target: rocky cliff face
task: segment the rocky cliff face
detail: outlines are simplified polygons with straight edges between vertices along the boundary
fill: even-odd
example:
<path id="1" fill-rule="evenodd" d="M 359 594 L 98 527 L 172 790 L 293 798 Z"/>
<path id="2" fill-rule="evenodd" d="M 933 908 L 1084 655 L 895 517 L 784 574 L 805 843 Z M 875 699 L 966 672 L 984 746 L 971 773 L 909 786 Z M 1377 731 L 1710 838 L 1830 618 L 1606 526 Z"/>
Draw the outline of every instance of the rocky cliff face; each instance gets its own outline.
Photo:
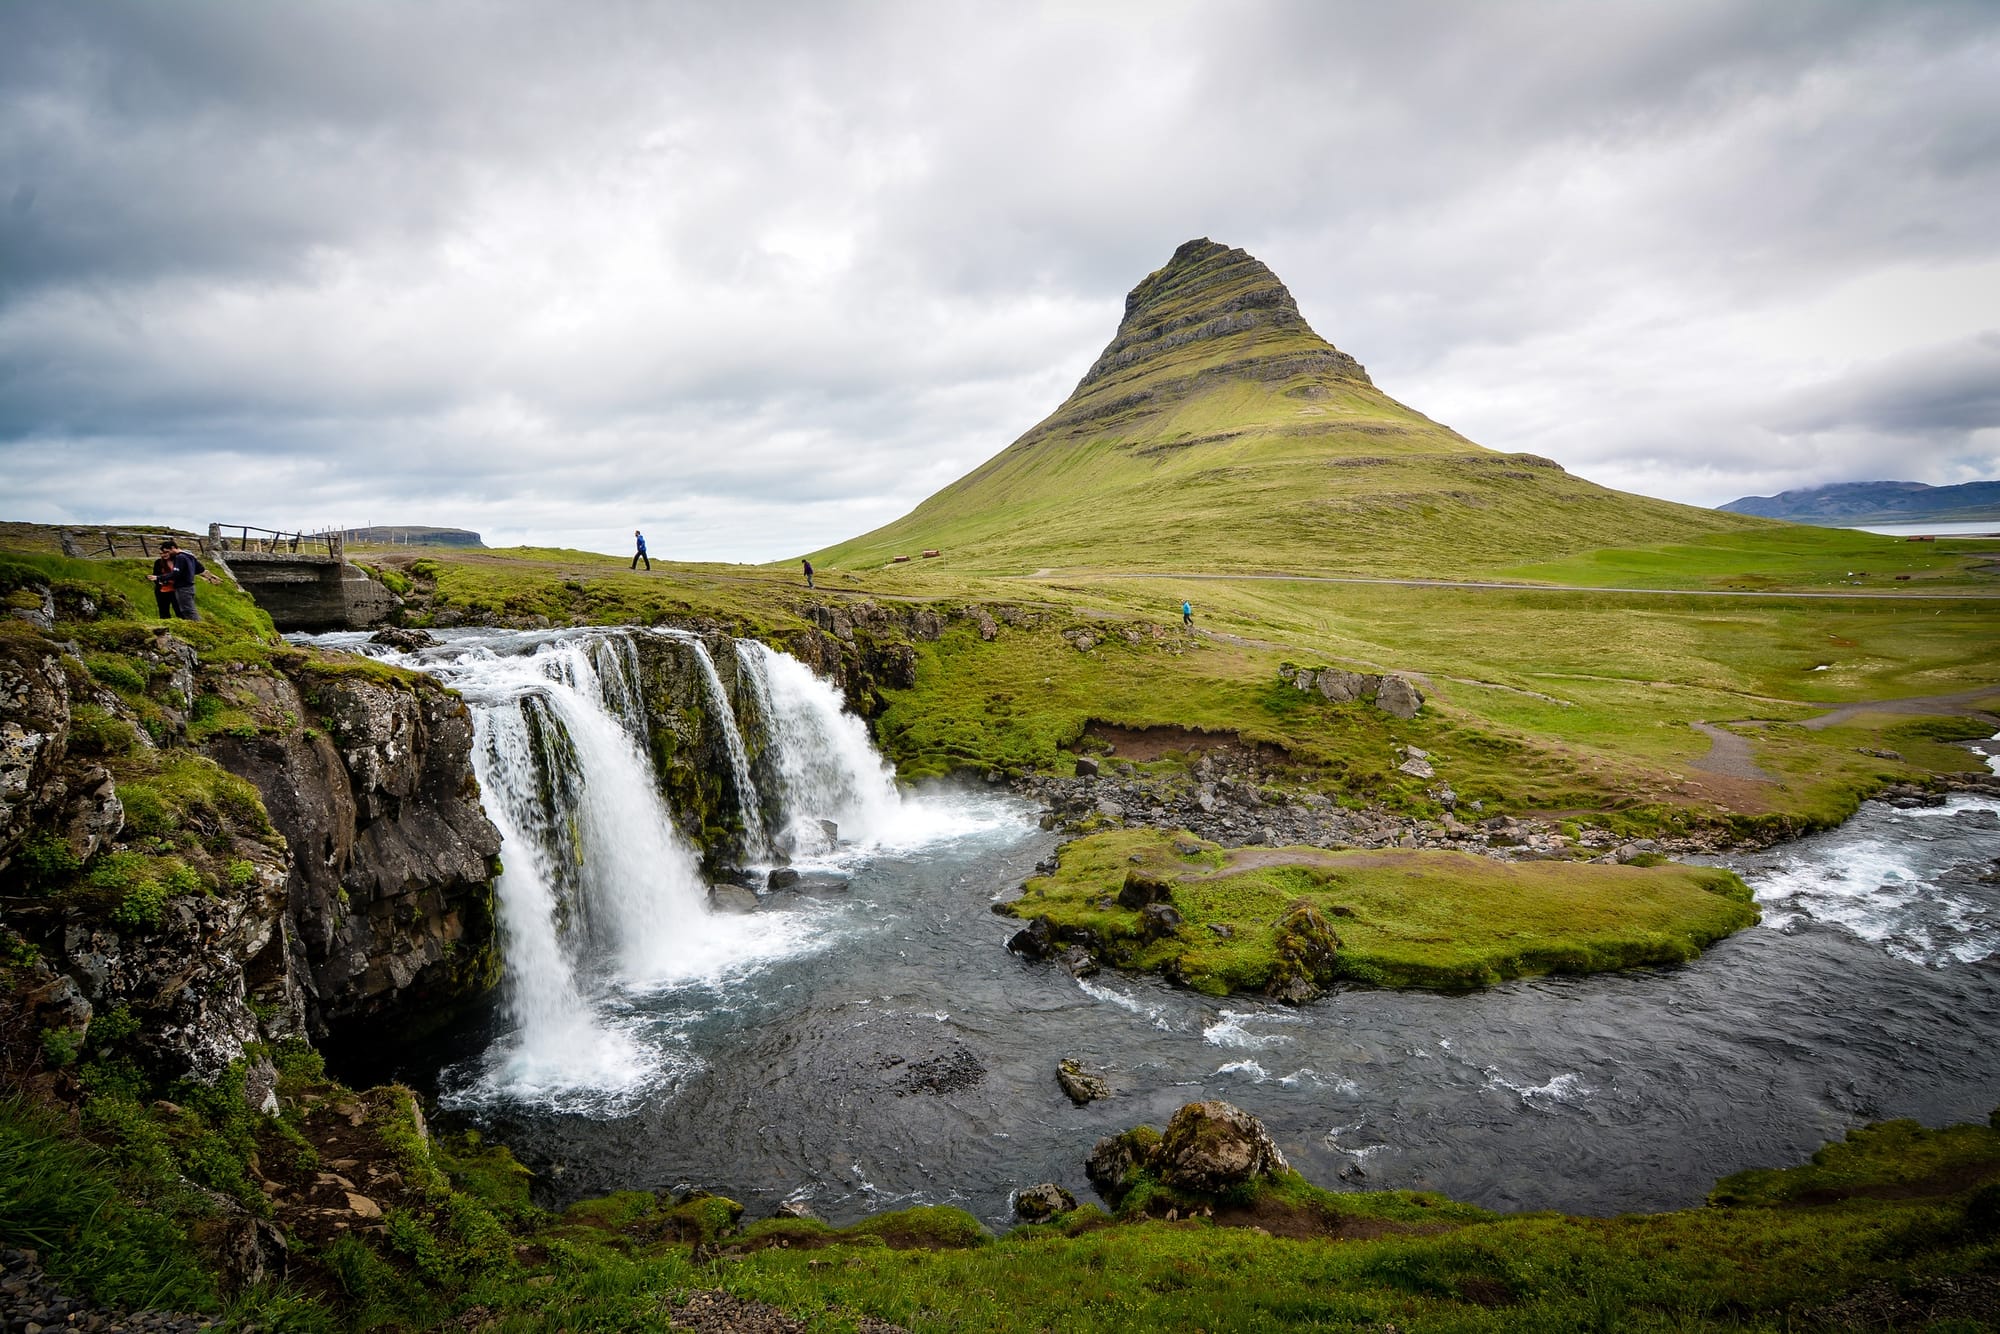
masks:
<path id="1" fill-rule="evenodd" d="M 1200 342 L 1216 342 L 1229 350 L 1218 365 L 1203 368 L 1201 375 L 1254 373 L 1260 379 L 1284 379 L 1304 371 L 1317 371 L 1366 384 L 1371 383 L 1359 362 L 1317 337 L 1303 318 L 1290 291 L 1267 266 L 1245 252 L 1202 238 L 1181 245 L 1165 267 L 1145 277 L 1128 295 L 1124 315 L 1116 335 L 1078 385 L 1078 395 L 1102 382 L 1141 377 L 1177 349 Z M 1285 343 L 1283 356 L 1260 344 L 1275 340 Z"/>
<path id="2" fill-rule="evenodd" d="M 318 674 L 305 667 L 297 676 L 257 676 L 242 681 L 261 723 L 292 717 L 312 720 L 303 728 L 220 738 L 211 748 L 218 764 L 253 783 L 294 853 L 287 887 L 295 956 L 315 1036 L 359 1020 L 387 1020 L 404 1031 L 427 1029 L 450 1017 L 457 1004 L 490 988 L 499 978 L 491 881 L 501 840 L 481 809 L 470 765 L 473 719 L 462 701 L 427 678 L 401 681 Z"/>
<path id="3" fill-rule="evenodd" d="M 8 976 L 0 998 L 0 1021 L 59 1068 L 96 1021 L 124 1034 L 127 1052 L 158 1077 L 212 1080 L 257 1043 L 292 1034 L 324 1035 L 369 1024 L 420 1028 L 492 986 L 498 975 L 491 887 L 498 836 L 481 812 L 468 758 L 473 727 L 462 701 L 430 682 L 375 670 L 349 675 L 310 654 L 217 651 L 214 662 L 179 636 L 100 615 L 94 606 L 72 621 L 0 620 L 0 935 Z M 248 1084 L 253 1103 L 269 1098 L 269 1065 L 253 1061 Z"/>

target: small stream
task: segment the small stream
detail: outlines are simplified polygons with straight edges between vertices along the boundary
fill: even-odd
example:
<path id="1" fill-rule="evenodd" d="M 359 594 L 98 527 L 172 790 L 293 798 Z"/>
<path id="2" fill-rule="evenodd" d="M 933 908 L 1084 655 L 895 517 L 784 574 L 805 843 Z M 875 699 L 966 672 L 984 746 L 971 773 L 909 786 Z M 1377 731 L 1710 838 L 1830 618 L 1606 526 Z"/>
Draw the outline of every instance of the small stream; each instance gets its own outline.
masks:
<path id="1" fill-rule="evenodd" d="M 771 894 L 748 916 L 709 913 L 669 826 L 666 814 L 624 809 L 606 823 L 594 905 L 623 903 L 644 939 L 551 928 L 533 943 L 524 911 L 551 921 L 548 903 L 503 882 L 510 999 L 484 1022 L 404 1053 L 394 1071 L 507 1143 L 538 1173 L 551 1204 L 617 1189 L 701 1184 L 745 1202 L 754 1218 L 795 1197 L 835 1222 L 910 1203 L 953 1203 L 1004 1227 L 1013 1188 L 1051 1179 L 1088 1198 L 1082 1161 L 1095 1139 L 1212 1096 L 1254 1111 L 1308 1178 L 1332 1187 L 1433 1189 L 1492 1208 L 1607 1213 L 1694 1205 L 1721 1174 L 1795 1162 L 1858 1123 L 1906 1115 L 1934 1124 L 1987 1117 L 2000 1088 L 2000 800 L 1974 796 L 1907 811 L 1872 802 L 1842 828 L 1759 854 L 1723 859 L 1755 887 L 1766 918 L 1686 966 L 1517 982 L 1466 997 L 1352 989 L 1300 1010 L 1244 998 L 1219 1000 L 1113 972 L 1084 981 L 1004 950 L 1015 923 L 992 912 L 1057 844 L 1026 803 L 984 787 L 889 787 L 860 727 L 800 665 L 766 650 L 752 687 L 790 740 L 767 738 L 762 816 L 770 830 L 811 830 L 819 803 L 846 802 L 838 844 L 792 842 L 808 893 Z M 617 713 L 620 690 L 576 673 L 577 653 L 601 679 L 619 659 L 594 638 L 461 632 L 419 663 L 468 693 L 485 739 L 506 734 L 523 701 L 574 692 L 555 709 Z M 631 774 L 599 768 L 628 730 L 575 720 L 578 812 Z M 507 807 L 490 747 L 480 763 L 511 880 L 530 873 L 522 803 Z M 1055 1086 L 1055 1063 L 1067 1055 L 1107 1074 L 1116 1096 L 1075 1109 Z M 545 992 L 552 972 L 561 1025 L 539 1027 L 522 998 Z"/>

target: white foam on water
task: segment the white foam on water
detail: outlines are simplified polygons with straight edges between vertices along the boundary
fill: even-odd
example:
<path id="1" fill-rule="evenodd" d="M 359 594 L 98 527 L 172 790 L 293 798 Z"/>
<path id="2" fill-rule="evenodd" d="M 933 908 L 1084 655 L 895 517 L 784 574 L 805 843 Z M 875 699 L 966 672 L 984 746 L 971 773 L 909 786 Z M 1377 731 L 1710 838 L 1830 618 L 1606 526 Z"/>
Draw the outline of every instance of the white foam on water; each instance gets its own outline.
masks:
<path id="1" fill-rule="evenodd" d="M 1172 1031 L 1172 1026 L 1162 1008 L 1147 1004 L 1114 988 L 1083 978 L 1076 978 L 1077 984 L 1084 993 L 1094 999 L 1126 1010 L 1141 1018 L 1151 1021 L 1154 1027 L 1162 1031 Z"/>
<path id="2" fill-rule="evenodd" d="M 1942 884 L 1940 875 L 1954 864 L 1938 847 L 1954 833 L 1945 822 L 1969 812 L 2000 812 L 2000 802 L 1985 796 L 1958 797 L 1937 806 L 1871 813 L 1865 830 L 1842 830 L 1821 836 L 1812 846 L 1784 854 L 1775 868 L 1745 872 L 1763 912 L 1765 927 L 1791 933 L 1807 921 L 1840 928 L 1906 962 L 1933 967 L 1975 963 L 2000 954 L 2000 918 L 1992 898 Z"/>
<path id="3" fill-rule="evenodd" d="M 1216 1022 L 1203 1028 L 1203 1039 L 1212 1045 L 1252 1050 L 1266 1049 L 1295 1041 L 1290 1035 L 1257 1033 L 1246 1027 L 1246 1023 L 1264 1023 L 1285 1024 L 1301 1022 L 1296 1016 L 1279 1012 L 1241 1012 L 1223 1009 Z"/>
<path id="4" fill-rule="evenodd" d="M 591 631 L 485 639 L 398 657 L 406 665 L 437 674 L 463 693 L 475 713 L 474 765 L 487 814 L 501 834 L 503 871 L 497 887 L 510 1031 L 492 1046 L 454 1100 L 518 1099 L 575 1109 L 609 1107 L 698 1069 L 679 1035 L 617 1013 L 621 997 L 689 987 L 722 988 L 769 962 L 819 947 L 823 909 L 743 916 L 711 912 L 698 862 L 663 803 L 638 721 L 643 714 L 631 641 L 623 632 Z"/>
<path id="5" fill-rule="evenodd" d="M 1541 1084 L 1524 1085 L 1505 1078 L 1496 1068 L 1487 1067 L 1482 1069 L 1486 1079 L 1486 1087 L 1515 1094 L 1523 1104 L 1541 1110 L 1546 1110 L 1555 1105 L 1575 1103 L 1592 1095 L 1596 1091 L 1587 1086 L 1579 1073 L 1571 1072 L 1558 1073 Z"/>
<path id="6" fill-rule="evenodd" d="M 1217 1076 L 1235 1074 L 1249 1075 L 1257 1083 L 1267 1082 L 1270 1077 L 1260 1064 L 1252 1058 L 1223 1064 L 1215 1072 Z"/>

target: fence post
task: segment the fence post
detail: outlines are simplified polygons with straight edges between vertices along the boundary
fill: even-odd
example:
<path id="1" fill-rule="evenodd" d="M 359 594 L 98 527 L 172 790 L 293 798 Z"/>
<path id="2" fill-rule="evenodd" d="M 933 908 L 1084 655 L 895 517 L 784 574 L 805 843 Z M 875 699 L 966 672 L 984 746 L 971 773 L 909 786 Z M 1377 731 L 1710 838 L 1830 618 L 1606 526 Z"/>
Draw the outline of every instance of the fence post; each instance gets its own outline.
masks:
<path id="1" fill-rule="evenodd" d="M 344 563 L 344 533 L 337 531 L 328 533 L 328 545 L 330 554 L 337 563 Z"/>

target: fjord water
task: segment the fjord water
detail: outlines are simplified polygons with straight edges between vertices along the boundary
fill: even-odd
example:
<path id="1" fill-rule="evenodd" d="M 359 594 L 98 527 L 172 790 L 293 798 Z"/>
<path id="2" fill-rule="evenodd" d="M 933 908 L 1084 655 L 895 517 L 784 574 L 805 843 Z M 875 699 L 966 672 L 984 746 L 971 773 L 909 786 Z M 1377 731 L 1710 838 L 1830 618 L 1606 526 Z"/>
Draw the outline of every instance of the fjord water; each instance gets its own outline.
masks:
<path id="1" fill-rule="evenodd" d="M 397 1071 L 517 1149 L 554 1203 L 616 1189 L 701 1184 L 746 1202 L 754 1217 L 795 1196 L 836 1221 L 907 1203 L 952 1203 L 1004 1225 L 1011 1189 L 1049 1179 L 1088 1195 L 1081 1162 L 1095 1140 L 1203 1097 L 1227 1098 L 1262 1117 L 1295 1165 L 1321 1184 L 1434 1189 L 1492 1207 L 1607 1212 L 1691 1205 L 1725 1172 L 1793 1163 L 1855 1125 L 1892 1116 L 1982 1120 L 2000 1096 L 2000 928 L 2000 801 L 1966 797 L 1910 811 L 1872 803 L 1842 829 L 1730 862 L 1756 887 L 1766 920 L 1682 967 L 1523 981 L 1465 997 L 1353 989 L 1299 1010 L 1245 998 L 1215 999 L 1113 972 L 1082 981 L 1004 950 L 1015 924 L 991 913 L 1056 845 L 1025 804 L 985 787 L 895 789 L 864 728 L 800 662 L 748 642 L 736 652 L 764 734 L 729 760 L 753 771 L 767 846 L 789 846 L 810 894 L 772 893 L 752 915 L 711 913 L 695 858 L 660 805 L 640 735 L 629 632 L 477 632 L 403 661 L 440 674 L 465 693 L 479 718 L 478 761 L 487 807 L 504 834 L 505 1006 L 451 1049 Z M 1117 1096 L 1074 1109 L 1052 1077 L 1064 1055 L 1106 1072 Z M 827 847 L 818 819 L 837 820 L 841 841 Z"/>

